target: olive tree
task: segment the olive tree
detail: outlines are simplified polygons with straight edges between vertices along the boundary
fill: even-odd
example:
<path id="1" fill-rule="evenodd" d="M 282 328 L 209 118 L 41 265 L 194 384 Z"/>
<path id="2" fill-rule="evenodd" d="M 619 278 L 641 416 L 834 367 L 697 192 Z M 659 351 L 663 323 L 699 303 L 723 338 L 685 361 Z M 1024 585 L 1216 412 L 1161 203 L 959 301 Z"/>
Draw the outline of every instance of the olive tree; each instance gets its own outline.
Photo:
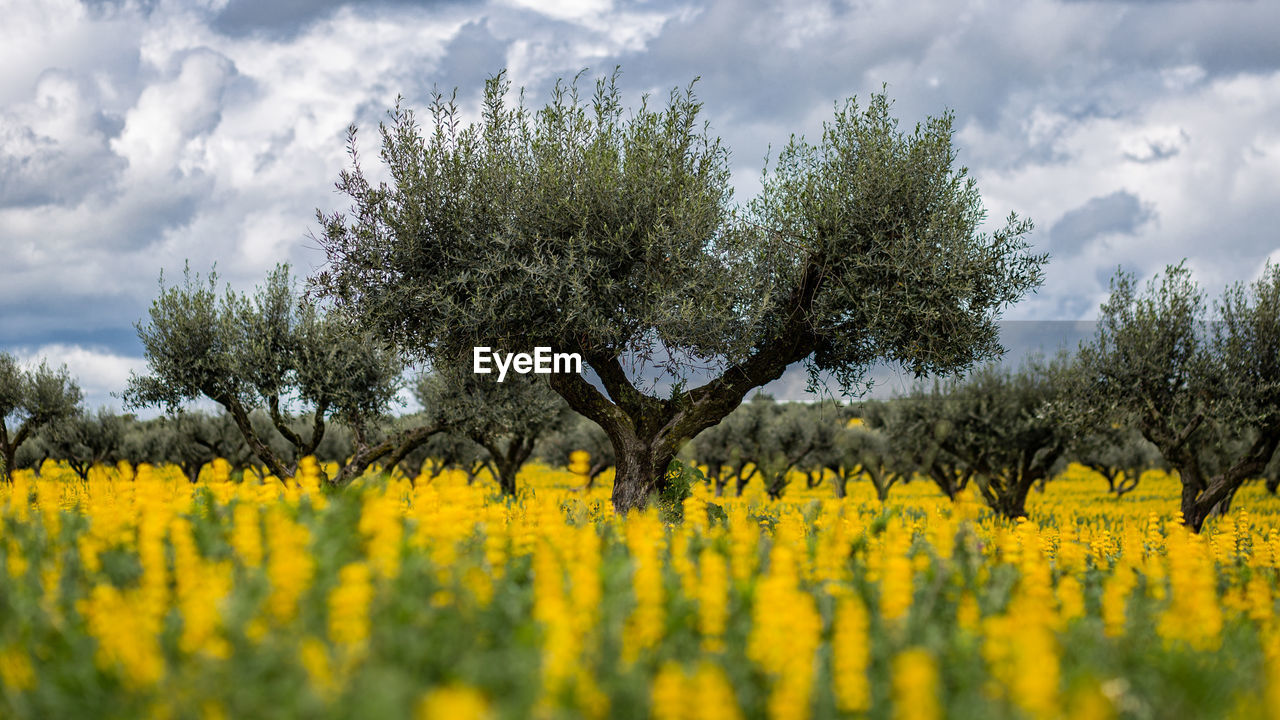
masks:
<path id="1" fill-rule="evenodd" d="M 1232 285 L 1212 309 L 1184 263 L 1168 267 L 1141 290 L 1132 274 L 1119 271 L 1113 279 L 1110 298 L 1102 306 L 1095 338 L 1080 347 L 1081 382 L 1073 393 L 1075 409 L 1102 422 L 1119 422 L 1140 432 L 1178 473 L 1182 487 L 1180 506 L 1186 526 L 1198 531 L 1211 513 L 1222 510 L 1245 480 L 1263 475 L 1280 442 L 1280 265 L 1269 264 L 1255 283 Z M 1222 441 L 1228 436 L 1243 438 L 1246 442 L 1231 444 Z"/>
<path id="2" fill-rule="evenodd" d="M 732 482 L 736 496 L 742 496 L 751 480 L 760 473 L 759 461 L 768 438 L 769 421 L 776 412 L 776 405 L 773 398 L 763 393 L 758 393 L 747 402 L 742 404 L 719 423 L 704 430 L 692 439 L 689 448 L 690 455 L 708 466 L 707 475 L 717 497 L 722 496 L 725 488 Z"/>
<path id="3" fill-rule="evenodd" d="M 340 484 L 360 474 L 373 462 L 405 443 L 421 443 L 436 429 L 417 428 L 377 444 L 368 437 L 373 424 L 387 411 L 400 385 L 401 362 L 370 335 L 336 314 L 323 312 L 315 305 L 301 302 L 287 266 L 278 266 L 254 293 L 218 292 L 216 272 L 203 280 L 187 271 L 181 284 L 166 288 L 162 277 L 160 291 L 150 308 L 148 322 L 136 324 L 149 368 L 145 375 L 131 375 L 124 399 L 129 407 L 163 406 L 173 414 L 202 395 L 223 407 L 257 459 L 279 479 L 293 475 L 294 464 L 272 449 L 272 435 L 278 433 L 293 449 L 292 458 L 313 454 L 322 441 L 330 418 L 339 418 L 352 429 L 358 450 L 332 481 Z M 298 429 L 288 408 L 291 403 L 304 408 L 297 416 L 307 418 L 309 427 Z M 260 408 L 268 421 L 255 425 L 251 413 Z"/>
<path id="4" fill-rule="evenodd" d="M 931 479 L 941 492 L 951 500 L 967 488 L 975 473 L 974 469 L 946 448 L 942 442 L 950 433 L 953 424 L 946 414 L 955 408 L 947 405 L 950 397 L 936 384 L 932 393 L 917 385 L 909 394 L 885 402 L 871 401 L 863 403 L 860 413 L 866 428 L 878 432 L 887 439 L 892 438 L 891 461 L 904 481 L 908 481 L 915 473 Z"/>
<path id="5" fill-rule="evenodd" d="M 1070 458 L 1100 474 L 1107 483 L 1109 492 L 1120 497 L 1137 488 L 1142 473 L 1146 470 L 1162 467 L 1163 461 L 1157 448 L 1131 428 L 1115 424 L 1080 429 L 1071 444 Z"/>
<path id="6" fill-rule="evenodd" d="M 864 423 L 839 428 L 828 447 L 821 452 L 823 464 L 832 472 L 836 498 L 844 498 L 847 494 L 847 486 L 849 481 L 865 474 L 872 483 L 878 500 L 883 503 L 887 499 L 889 491 L 898 482 L 910 479 L 911 471 L 898 452 L 891 436 Z"/>
<path id="7" fill-rule="evenodd" d="M 11 472 L 15 465 L 15 457 L 19 448 L 43 428 L 79 413 L 82 393 L 65 366 L 53 371 L 44 361 L 32 368 L 23 368 L 12 354 L 0 352 L 0 479 L 11 481 Z"/>
<path id="8" fill-rule="evenodd" d="M 125 436 L 133 421 L 132 417 L 117 415 L 102 407 L 95 413 L 79 412 L 47 426 L 41 434 L 53 457 L 67 462 L 69 467 L 82 479 L 87 480 L 89 471 L 93 466 L 105 463 L 113 463 L 122 457 Z"/>
<path id="9" fill-rule="evenodd" d="M 767 495 L 776 500 L 782 497 L 790 483 L 790 472 L 801 467 L 810 456 L 833 440 L 835 429 L 829 417 L 824 423 L 817 412 L 804 403 L 789 403 L 776 406 L 776 411 L 770 414 L 764 425 L 761 442 L 757 444 L 758 453 L 753 462 L 762 475 Z"/>
<path id="10" fill-rule="evenodd" d="M 919 374 L 955 371 L 999 354 L 997 317 L 1039 283 L 1045 256 L 1028 252 L 1030 222 L 1013 216 L 989 233 L 981 230 L 986 216 L 976 184 L 956 162 L 951 112 L 902 129 L 883 93 L 839 104 L 816 142 L 793 136 L 763 175 L 761 193 L 743 206 L 731 202 L 729 152 L 704 124 L 693 88 L 672 91 L 664 107 L 646 99 L 626 109 L 614 73 L 583 98 L 574 83 L 559 83 L 541 109 L 507 101 L 509 84 L 501 73 L 487 81 L 480 121 L 465 125 L 456 100 L 437 94 L 424 127 L 412 110 L 397 105 L 381 128 L 381 154 L 388 181 L 370 181 L 350 131 L 351 164 L 336 185 L 351 201 L 348 212 L 318 212 L 328 265 L 313 278 L 315 289 L 408 354 L 423 359 L 464 357 L 477 345 L 526 352 L 540 346 L 579 355 L 600 383 L 571 372 L 549 375 L 551 386 L 577 411 L 602 426 L 618 456 L 612 503 L 619 513 L 641 506 L 664 486 L 668 465 L 686 441 L 725 418 L 749 392 L 804 361 L 815 384 L 824 370 L 847 392 L 857 391 L 876 362 L 896 363 Z M 655 367 L 670 379 L 670 393 L 640 379 Z"/>
<path id="11" fill-rule="evenodd" d="M 1069 365 L 1066 358 L 1060 357 L 1048 362 L 1033 357 L 1017 370 L 994 365 L 979 368 L 968 377 L 945 385 L 935 435 L 941 447 L 973 471 L 973 478 L 984 500 L 992 510 L 1007 518 L 1025 517 L 1027 495 L 1035 484 L 1045 482 L 1061 468 L 1071 436 L 1062 418 L 1061 405 Z"/>
<path id="12" fill-rule="evenodd" d="M 516 491 L 516 474 L 532 455 L 539 438 L 562 428 L 570 413 L 569 408 L 541 376 L 533 375 L 513 375 L 498 383 L 494 375 L 473 374 L 469 367 L 453 364 L 437 365 L 432 373 L 421 377 L 415 388 L 415 395 L 434 425 L 447 429 L 452 434 L 467 438 L 486 451 L 501 491 L 512 496 Z"/>
<path id="13" fill-rule="evenodd" d="M 595 423 L 589 419 L 575 413 L 569 419 L 563 428 L 546 436 L 540 441 L 536 450 L 537 457 L 555 467 L 568 467 L 571 461 L 571 454 L 577 451 L 585 451 L 589 458 L 586 470 L 586 488 L 590 490 L 602 473 L 615 464 L 614 450 L 607 434 Z"/>

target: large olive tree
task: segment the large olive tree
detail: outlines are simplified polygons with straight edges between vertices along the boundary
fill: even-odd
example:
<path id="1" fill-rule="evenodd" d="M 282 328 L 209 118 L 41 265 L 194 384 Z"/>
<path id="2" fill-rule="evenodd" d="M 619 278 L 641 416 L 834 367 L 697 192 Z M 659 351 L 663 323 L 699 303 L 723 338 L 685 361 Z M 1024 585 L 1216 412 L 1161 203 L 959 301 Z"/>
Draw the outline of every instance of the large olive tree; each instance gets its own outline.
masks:
<path id="1" fill-rule="evenodd" d="M 464 357 L 475 345 L 527 352 L 538 345 L 580 355 L 599 383 L 577 374 L 551 374 L 552 388 L 607 432 L 618 456 L 612 504 L 620 513 L 645 504 L 683 443 L 724 418 L 748 393 L 804 360 L 814 380 L 825 370 L 847 391 L 859 387 L 873 363 L 888 361 L 921 373 L 954 371 L 999 354 L 997 314 L 1039 283 L 1045 256 L 1028 253 L 1029 222 L 1012 216 L 988 235 L 980 229 L 986 215 L 975 183 L 956 162 L 950 112 L 902 130 L 884 94 L 840 105 L 816 142 L 792 137 L 763 176 L 760 195 L 739 208 L 731 203 L 729 151 L 709 133 L 692 88 L 672 92 L 664 108 L 648 100 L 625 109 L 614 73 L 584 99 L 573 84 L 558 83 L 547 104 L 537 110 L 507 101 L 509 86 L 501 73 L 487 82 L 481 120 L 466 125 L 454 100 L 436 96 L 425 128 L 411 110 L 398 106 L 381 129 L 386 182 L 371 182 L 350 138 L 352 164 L 336 185 L 352 201 L 349 212 L 319 213 L 328 266 L 314 277 L 315 288 L 408 354 L 426 359 Z M 644 369 L 659 368 L 672 383 L 668 393 L 639 380 Z"/>
<path id="2" fill-rule="evenodd" d="M 0 480 L 11 481 L 10 473 L 15 467 L 15 457 L 19 448 L 43 428 L 79 413 L 82 392 L 65 367 L 53 371 L 45 362 L 31 368 L 24 368 L 12 354 L 0 352 Z"/>
<path id="3" fill-rule="evenodd" d="M 1212 309 L 1184 263 L 1170 267 L 1141 290 L 1132 274 L 1119 272 L 1113 280 L 1110 299 L 1102 305 L 1096 337 L 1080 347 L 1080 385 L 1072 393 L 1075 407 L 1102 424 L 1114 422 L 1137 429 L 1178 473 L 1182 484 L 1181 507 L 1185 524 L 1198 531 L 1211 513 L 1224 507 L 1246 479 L 1261 477 L 1280 444 L 1280 265 L 1269 264 L 1256 282 L 1231 286 Z"/>

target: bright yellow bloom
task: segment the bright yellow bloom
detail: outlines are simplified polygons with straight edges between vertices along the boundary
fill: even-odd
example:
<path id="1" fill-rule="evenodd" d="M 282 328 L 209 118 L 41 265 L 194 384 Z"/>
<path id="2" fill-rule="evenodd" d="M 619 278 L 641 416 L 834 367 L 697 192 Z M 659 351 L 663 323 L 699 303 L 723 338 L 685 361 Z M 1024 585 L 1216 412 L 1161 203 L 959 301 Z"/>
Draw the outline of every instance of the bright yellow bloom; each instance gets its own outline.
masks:
<path id="1" fill-rule="evenodd" d="M 476 689 L 459 685 L 435 688 L 425 694 L 418 706 L 417 715 L 418 720 L 487 720 L 493 716 L 488 700 Z"/>
<path id="2" fill-rule="evenodd" d="M 374 593 L 372 583 L 372 573 L 368 564 L 356 561 L 341 568 L 337 586 L 330 592 L 328 600 L 328 624 L 329 640 L 353 657 L 360 658 L 369 637 L 370 628 L 369 609 Z"/>
<path id="3" fill-rule="evenodd" d="M 893 717 L 897 720 L 935 720 L 942 717 L 938 698 L 939 678 L 935 660 L 925 649 L 912 648 L 895 655 L 892 664 L 892 687 Z"/>
<path id="4" fill-rule="evenodd" d="M 850 593 L 845 597 L 841 598 L 837 607 L 832 645 L 832 666 L 833 685 L 837 708 L 846 712 L 858 713 L 868 711 L 871 705 L 871 691 L 868 675 L 871 657 L 869 627 L 867 610 L 861 599 L 855 593 Z"/>

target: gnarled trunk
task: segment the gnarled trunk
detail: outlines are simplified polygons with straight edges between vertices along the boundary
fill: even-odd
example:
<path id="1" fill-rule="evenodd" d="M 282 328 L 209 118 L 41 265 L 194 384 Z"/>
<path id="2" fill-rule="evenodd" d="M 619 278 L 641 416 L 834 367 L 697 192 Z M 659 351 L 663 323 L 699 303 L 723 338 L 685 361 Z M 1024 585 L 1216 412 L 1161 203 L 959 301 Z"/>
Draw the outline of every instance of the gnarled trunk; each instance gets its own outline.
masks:
<path id="1" fill-rule="evenodd" d="M 661 493 L 665 488 L 665 477 L 668 466 L 677 453 L 665 439 L 651 438 L 641 438 L 627 428 L 622 428 L 610 434 L 616 458 L 612 503 L 615 511 L 619 514 L 646 507 L 650 494 Z"/>

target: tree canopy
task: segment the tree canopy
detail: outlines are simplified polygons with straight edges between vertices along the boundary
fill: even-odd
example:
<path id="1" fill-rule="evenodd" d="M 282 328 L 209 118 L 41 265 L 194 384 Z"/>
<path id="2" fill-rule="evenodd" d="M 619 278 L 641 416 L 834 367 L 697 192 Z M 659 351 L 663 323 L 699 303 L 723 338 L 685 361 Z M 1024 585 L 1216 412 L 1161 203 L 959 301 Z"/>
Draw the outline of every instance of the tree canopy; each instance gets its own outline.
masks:
<path id="1" fill-rule="evenodd" d="M 9 480 L 18 449 L 42 428 L 78 414 L 83 393 L 65 366 L 54 371 L 43 361 L 36 367 L 24 368 L 12 354 L 0 352 L 0 479 Z"/>
<path id="2" fill-rule="evenodd" d="M 552 388 L 609 434 L 618 458 L 613 504 L 620 512 L 639 506 L 661 486 L 668 465 L 684 442 L 725 417 L 749 391 L 780 376 L 788 366 L 805 360 L 813 378 L 826 371 L 847 391 L 857 392 L 874 362 L 893 362 L 919 373 L 949 373 L 1000 353 L 996 320 L 1001 310 L 1039 284 L 1045 256 L 1028 251 L 1029 222 L 1013 216 L 989 234 L 981 229 L 986 216 L 976 184 L 956 162 L 949 111 L 904 131 L 884 94 L 840 104 L 815 143 L 793 136 L 765 172 L 762 193 L 741 207 L 731 202 L 729 152 L 710 132 L 692 85 L 671 92 L 663 108 L 644 98 L 633 110 L 624 107 L 617 74 L 598 81 L 590 97 L 580 96 L 576 82 L 558 83 L 547 104 L 536 110 L 510 100 L 510 85 L 501 73 L 487 81 L 480 122 L 465 124 L 454 98 L 436 95 L 424 127 L 412 110 L 398 105 L 380 131 L 387 182 L 369 181 L 351 131 L 351 164 L 336 184 L 353 202 L 348 212 L 318 213 L 329 264 L 312 279 L 319 292 L 412 357 L 450 360 L 483 345 L 514 352 L 539 346 L 579 353 L 604 388 L 574 374 L 550 375 Z M 671 393 L 660 393 L 640 380 L 644 368 L 656 368 L 671 380 Z"/>
<path id="3" fill-rule="evenodd" d="M 351 478 L 388 449 L 372 453 L 366 437 L 372 422 L 386 412 L 400 386 L 401 361 L 377 339 L 339 315 L 322 313 L 315 305 L 302 302 L 287 265 L 278 266 L 252 294 L 238 293 L 229 288 L 219 294 L 215 272 L 203 279 L 187 270 L 181 284 L 166 287 L 162 277 L 160 291 L 150 308 L 148 321 L 136 325 L 148 364 L 148 373 L 131 375 L 124 399 L 130 407 L 161 406 L 174 413 L 202 395 L 224 407 L 254 453 L 270 472 L 282 479 L 292 474 L 292 464 L 271 448 L 275 432 L 294 447 L 294 459 L 313 454 L 323 440 L 329 418 L 338 417 L 353 430 L 360 448 L 339 478 Z M 270 423 L 255 425 L 250 412 L 263 407 Z M 290 406 L 309 419 L 309 427 L 297 427 Z"/>
<path id="4" fill-rule="evenodd" d="M 1138 430 L 1177 471 L 1183 485 L 1181 508 L 1185 523 L 1197 531 L 1211 513 L 1224 509 L 1245 479 L 1262 476 L 1280 444 L 1280 265 L 1268 264 L 1255 283 L 1231 285 L 1211 307 L 1184 262 L 1170 267 L 1141 289 L 1132 274 L 1118 271 L 1112 282 L 1110 299 L 1103 306 L 1095 339 L 1082 345 L 1079 355 L 1080 383 L 1071 394 L 1086 423 L 1116 423 Z"/>

